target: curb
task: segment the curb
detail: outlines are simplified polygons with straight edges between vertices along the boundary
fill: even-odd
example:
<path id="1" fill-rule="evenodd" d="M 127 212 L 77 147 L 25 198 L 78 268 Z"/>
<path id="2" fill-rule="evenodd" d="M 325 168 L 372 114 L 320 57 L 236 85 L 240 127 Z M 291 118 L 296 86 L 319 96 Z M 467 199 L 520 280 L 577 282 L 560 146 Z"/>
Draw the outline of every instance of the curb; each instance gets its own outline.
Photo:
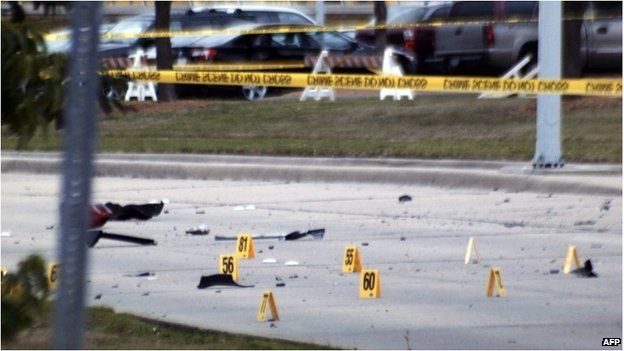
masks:
<path id="1" fill-rule="evenodd" d="M 553 193 L 574 193 L 621 196 L 621 166 L 592 165 L 593 172 L 588 172 L 588 166 L 575 166 L 579 171 L 527 173 L 526 164 L 520 163 L 488 161 L 483 162 L 477 161 L 373 159 L 342 159 L 200 155 L 97 154 L 95 164 L 95 176 L 101 176 L 162 179 L 166 178 L 183 179 L 267 181 L 343 183 L 348 182 L 384 184 L 417 185 L 459 188 L 499 189 L 517 192 L 527 191 Z M 1 161 L 2 172 L 20 172 L 50 174 L 59 172 L 61 159 L 59 153 L 8 153 L 4 152 Z M 594 177 L 603 177 L 611 181 L 603 182 L 587 181 L 588 174 Z M 612 180 L 619 178 L 617 183 Z"/>

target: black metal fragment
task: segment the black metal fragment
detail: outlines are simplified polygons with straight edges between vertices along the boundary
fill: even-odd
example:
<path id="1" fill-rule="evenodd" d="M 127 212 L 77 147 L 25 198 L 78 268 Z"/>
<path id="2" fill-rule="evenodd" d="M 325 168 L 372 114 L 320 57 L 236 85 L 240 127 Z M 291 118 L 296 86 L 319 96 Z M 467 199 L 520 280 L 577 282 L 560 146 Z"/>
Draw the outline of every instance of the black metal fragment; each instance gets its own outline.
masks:
<path id="1" fill-rule="evenodd" d="M 132 243 L 140 245 L 156 245 L 157 243 L 155 240 L 151 239 L 111 233 L 107 233 L 100 230 L 91 229 L 87 231 L 86 243 L 88 247 L 94 247 L 100 239 L 105 239 L 114 240 Z"/>
<path id="2" fill-rule="evenodd" d="M 202 276 L 199 283 L 197 287 L 198 289 L 202 289 L 207 288 L 213 286 L 232 286 L 246 288 L 255 286 L 251 285 L 241 285 L 234 281 L 231 275 L 225 274 L 214 274 L 207 276 Z"/>
<path id="3" fill-rule="evenodd" d="M 402 202 L 407 202 L 412 201 L 412 197 L 406 194 L 401 196 L 400 196 L 398 200 L 400 201 L 398 202 L 404 203 Z"/>
<path id="4" fill-rule="evenodd" d="M 123 221 L 133 219 L 144 220 L 148 220 L 161 214 L 164 205 L 165 204 L 162 201 L 158 203 L 138 204 L 131 204 L 123 206 L 115 203 L 108 202 L 105 205 L 112 213 L 110 220 Z"/>
<path id="5" fill-rule="evenodd" d="M 578 268 L 572 271 L 572 273 L 573 273 L 580 277 L 591 278 L 599 276 L 597 274 L 593 272 L 593 267 L 590 260 L 586 260 L 584 264 L 584 267 Z"/>

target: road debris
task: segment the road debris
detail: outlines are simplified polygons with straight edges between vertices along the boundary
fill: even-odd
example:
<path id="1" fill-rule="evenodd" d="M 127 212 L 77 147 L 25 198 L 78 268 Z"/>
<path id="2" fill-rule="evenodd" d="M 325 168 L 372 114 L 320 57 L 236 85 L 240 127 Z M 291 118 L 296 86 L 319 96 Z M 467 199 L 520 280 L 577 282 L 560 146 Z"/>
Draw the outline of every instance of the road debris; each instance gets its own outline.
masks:
<path id="1" fill-rule="evenodd" d="M 247 205 L 243 206 L 236 206 L 232 209 L 235 211 L 243 211 L 254 210 L 257 208 L 253 205 Z"/>
<path id="2" fill-rule="evenodd" d="M 597 274 L 593 272 L 593 267 L 590 260 L 586 260 L 584 264 L 584 267 L 578 268 L 572 271 L 571 273 L 573 273 L 580 277 L 587 277 L 585 278 L 597 277 Z"/>
<path id="3" fill-rule="evenodd" d="M 9 231 L 4 231 L 6 232 L 2 232 L 0 235 L 2 237 L 9 237 L 11 236 L 11 232 Z"/>
<path id="4" fill-rule="evenodd" d="M 87 246 L 91 248 L 95 246 L 100 239 L 106 239 L 127 242 L 136 244 L 141 245 L 157 245 L 157 243 L 154 239 L 142 238 L 133 236 L 103 232 L 102 230 L 92 229 L 87 231 L 87 238 L 86 242 Z"/>
<path id="5" fill-rule="evenodd" d="M 608 200 L 604 202 L 601 207 L 601 211 L 609 211 L 611 206 L 611 201 L 613 200 Z"/>
<path id="6" fill-rule="evenodd" d="M 299 262 L 298 261 L 290 260 L 291 261 L 287 261 L 283 264 L 286 266 L 298 266 L 299 264 Z"/>
<path id="7" fill-rule="evenodd" d="M 306 232 L 300 232 L 298 231 L 292 232 L 284 236 L 284 240 L 289 241 L 296 240 L 309 236 L 315 239 L 321 239 L 324 237 L 325 229 L 315 229 L 313 230 L 309 230 Z"/>
<path id="8" fill-rule="evenodd" d="M 262 263 L 276 263 L 277 261 L 276 259 L 272 258 L 265 258 L 267 259 L 263 259 Z"/>
<path id="9" fill-rule="evenodd" d="M 578 221 L 574 223 L 575 226 L 594 225 L 596 224 L 596 221 L 594 220 L 588 220 L 584 221 Z"/>
<path id="10" fill-rule="evenodd" d="M 195 211 L 195 214 L 205 214 L 205 211 L 203 210 L 199 210 L 199 209 Z"/>
<path id="11" fill-rule="evenodd" d="M 225 274 L 215 274 L 207 276 L 201 276 L 199 284 L 196 288 L 201 289 L 207 288 L 213 286 L 231 286 L 240 287 L 244 288 L 253 287 L 253 285 L 248 286 L 239 284 L 233 280 L 231 275 Z"/>
<path id="12" fill-rule="evenodd" d="M 412 197 L 406 194 L 401 196 L 398 199 L 399 202 L 402 203 L 412 201 Z"/>
<path id="13" fill-rule="evenodd" d="M 185 231 L 186 234 L 195 235 L 208 235 L 210 231 L 205 224 L 203 224 L 196 227 L 192 228 Z"/>
<path id="14" fill-rule="evenodd" d="M 295 231 L 285 235 L 264 235 L 252 236 L 254 240 L 274 239 L 283 240 L 289 241 L 296 240 L 306 237 L 311 237 L 315 239 L 321 239 L 324 237 L 325 229 L 321 228 L 322 229 L 316 229 L 305 231 L 306 232 Z M 236 241 L 239 237 L 229 236 L 221 236 L 215 235 L 215 241 Z M 269 246 L 269 249 L 272 250 L 274 246 Z"/>
<path id="15" fill-rule="evenodd" d="M 102 294 L 99 294 L 95 296 L 94 299 L 96 300 L 100 300 L 102 296 Z"/>
<path id="16" fill-rule="evenodd" d="M 507 228 L 520 227 L 524 227 L 525 225 L 525 223 L 523 222 L 505 222 L 501 224 Z"/>
<path id="17" fill-rule="evenodd" d="M 115 221 L 123 221 L 132 219 L 143 220 L 148 220 L 161 214 L 164 204 L 163 200 L 156 203 L 138 204 L 131 204 L 123 206 L 115 203 L 107 202 L 104 206 L 111 211 L 111 216 L 110 220 Z"/>
<path id="18" fill-rule="evenodd" d="M 276 287 L 285 287 L 286 283 L 285 285 L 285 282 L 278 282 L 277 284 L 276 282 Z"/>

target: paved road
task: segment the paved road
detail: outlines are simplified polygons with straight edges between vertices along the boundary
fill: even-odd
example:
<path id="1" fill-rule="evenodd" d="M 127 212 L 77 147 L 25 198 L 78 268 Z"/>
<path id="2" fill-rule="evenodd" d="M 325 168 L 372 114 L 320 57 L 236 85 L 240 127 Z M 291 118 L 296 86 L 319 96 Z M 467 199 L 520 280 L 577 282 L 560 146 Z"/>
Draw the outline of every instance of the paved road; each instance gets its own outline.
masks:
<path id="1" fill-rule="evenodd" d="M 440 188 L 414 185 L 350 183 L 315 183 L 117 178 L 96 178 L 94 198 L 98 201 L 141 202 L 156 198 L 169 198 L 167 212 L 148 222 L 116 222 L 107 224 L 109 232 L 142 235 L 158 239 L 158 247 L 139 247 L 103 241 L 90 251 L 88 302 L 154 318 L 228 331 L 311 342 L 349 348 L 471 348 L 498 349 L 601 348 L 602 337 L 622 337 L 622 196 L 515 192 L 487 189 Z M 55 258 L 59 177 L 51 175 L 2 172 L 2 232 L 10 232 L 10 236 L 2 236 L 2 263 L 11 269 L 29 253 L 43 253 L 48 259 Z M 200 290 L 195 288 L 202 274 L 216 273 L 218 254 L 233 251 L 233 242 L 214 242 L 213 235 L 234 235 L 241 230 L 266 235 L 322 227 L 328 230 L 323 241 L 256 241 L 257 259 L 240 262 L 241 283 L 256 285 L 250 289 L 224 288 Z M 358 298 L 357 274 L 342 274 L 340 268 L 342 252 L 348 243 L 361 246 L 364 266 L 381 270 L 382 298 L 365 301 Z M 582 260 L 591 258 L 599 277 L 591 280 L 549 271 L 561 269 L 568 244 L 577 245 Z M 273 326 L 254 321 L 261 294 L 266 288 L 274 291 L 282 319 Z M 508 296 L 504 298 L 485 298 L 485 281 L 490 266 L 500 266 Z M 463 265 L 463 255 L 469 236 L 475 236 L 482 259 L 480 264 Z M 208 237 L 185 236 L 184 230 L 204 223 L 212 230 Z M 157 280 L 127 276 L 146 271 L 155 272 Z M 402 194 L 410 194 L 414 201 L 401 204 L 396 200 Z M 256 210 L 236 211 L 235 206 L 253 204 Z M 285 260 L 299 260 L 300 266 L 284 266 Z M 287 285 L 276 289 L 276 277 L 280 277 Z M 262 264 L 264 258 L 276 258 L 277 264 Z"/>

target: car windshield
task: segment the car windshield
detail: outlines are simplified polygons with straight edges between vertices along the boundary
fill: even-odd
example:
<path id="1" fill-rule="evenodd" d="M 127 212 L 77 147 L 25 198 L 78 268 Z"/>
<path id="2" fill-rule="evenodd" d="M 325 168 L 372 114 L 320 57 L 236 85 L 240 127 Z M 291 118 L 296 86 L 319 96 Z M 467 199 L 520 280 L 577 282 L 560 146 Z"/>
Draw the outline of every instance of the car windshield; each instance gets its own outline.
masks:
<path id="1" fill-rule="evenodd" d="M 408 24 L 413 23 L 422 19 L 426 11 L 424 7 L 414 8 L 406 9 L 397 13 L 393 16 L 388 19 L 387 22 L 389 24 L 398 24 L 396 25 L 404 24 Z"/>
<path id="2" fill-rule="evenodd" d="M 132 18 L 130 19 L 122 20 L 110 29 L 107 33 L 111 35 L 128 34 L 137 34 L 145 32 L 149 28 L 153 21 L 147 18 Z M 131 43 L 137 40 L 135 38 L 113 38 L 104 40 L 107 42 L 122 43 Z"/>

